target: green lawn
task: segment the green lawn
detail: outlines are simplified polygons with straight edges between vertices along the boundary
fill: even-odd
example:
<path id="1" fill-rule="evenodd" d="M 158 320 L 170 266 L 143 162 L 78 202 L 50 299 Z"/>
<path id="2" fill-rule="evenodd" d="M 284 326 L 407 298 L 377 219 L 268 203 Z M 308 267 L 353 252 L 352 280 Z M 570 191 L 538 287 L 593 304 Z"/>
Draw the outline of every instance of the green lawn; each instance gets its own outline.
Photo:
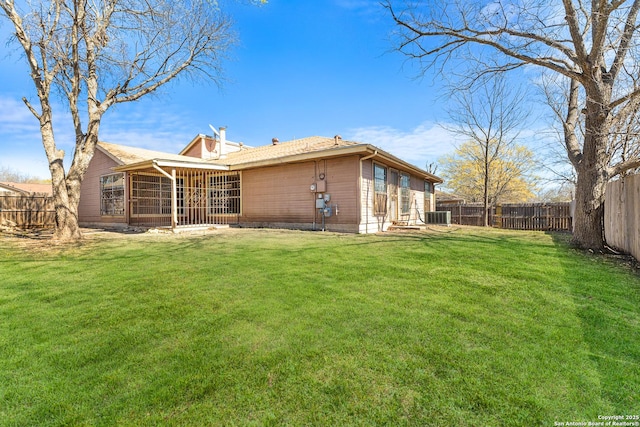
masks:
<path id="1" fill-rule="evenodd" d="M 470 228 L 443 228 L 429 233 L 360 235 L 264 230 L 234 230 L 191 236 L 146 235 L 88 239 L 78 246 L 45 248 L 0 236 L 0 426 L 93 425 L 320 425 L 549 426 L 565 422 L 597 422 L 598 416 L 640 415 L 640 276 L 617 263 L 569 249 L 567 236 Z"/>

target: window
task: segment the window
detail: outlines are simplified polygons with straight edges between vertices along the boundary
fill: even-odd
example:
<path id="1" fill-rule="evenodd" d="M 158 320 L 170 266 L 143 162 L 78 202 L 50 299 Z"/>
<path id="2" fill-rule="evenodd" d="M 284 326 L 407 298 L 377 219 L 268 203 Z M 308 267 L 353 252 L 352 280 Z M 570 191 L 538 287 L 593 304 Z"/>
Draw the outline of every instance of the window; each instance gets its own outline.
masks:
<path id="1" fill-rule="evenodd" d="M 385 215 L 387 212 L 387 168 L 383 166 L 378 164 L 374 164 L 374 213 L 377 215 Z"/>
<path id="2" fill-rule="evenodd" d="M 209 178 L 209 186 L 208 211 L 210 215 L 227 214 L 240 214 L 240 176 L 237 172 L 236 174 L 214 175 Z"/>
<path id="3" fill-rule="evenodd" d="M 100 190 L 101 198 L 100 211 L 103 216 L 124 216 L 124 174 L 122 173 L 100 176 Z"/>
<path id="4" fill-rule="evenodd" d="M 404 215 L 410 214 L 410 176 L 401 172 L 400 179 L 400 191 L 401 213 Z"/>
<path id="5" fill-rule="evenodd" d="M 432 198 L 431 196 L 433 191 L 432 189 L 432 185 L 429 181 L 425 181 L 424 184 L 424 210 L 425 212 L 430 211 L 432 210 L 431 203 Z"/>

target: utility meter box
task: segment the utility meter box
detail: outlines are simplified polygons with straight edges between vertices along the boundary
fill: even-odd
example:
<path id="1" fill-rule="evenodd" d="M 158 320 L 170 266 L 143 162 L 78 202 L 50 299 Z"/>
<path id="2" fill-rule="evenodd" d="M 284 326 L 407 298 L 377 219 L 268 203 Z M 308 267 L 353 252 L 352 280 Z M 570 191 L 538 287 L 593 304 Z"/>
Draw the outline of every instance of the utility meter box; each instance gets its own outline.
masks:
<path id="1" fill-rule="evenodd" d="M 316 185 L 316 189 L 315 191 L 319 193 L 323 193 L 326 192 L 326 181 L 324 180 L 320 180 L 315 183 Z"/>
<path id="2" fill-rule="evenodd" d="M 328 203 L 331 199 L 331 195 L 329 194 L 324 194 L 324 201 Z"/>
<path id="3" fill-rule="evenodd" d="M 316 199 L 316 208 L 319 209 L 324 209 L 325 207 L 325 201 L 322 197 Z"/>

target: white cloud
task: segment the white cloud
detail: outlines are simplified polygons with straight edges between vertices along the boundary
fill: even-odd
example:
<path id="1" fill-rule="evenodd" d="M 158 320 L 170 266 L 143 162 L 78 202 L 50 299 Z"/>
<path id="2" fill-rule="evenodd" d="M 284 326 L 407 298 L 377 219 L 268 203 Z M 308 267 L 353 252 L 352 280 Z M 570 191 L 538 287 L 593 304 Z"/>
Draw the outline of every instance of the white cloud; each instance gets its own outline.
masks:
<path id="1" fill-rule="evenodd" d="M 368 0 L 334 0 L 334 4 L 339 7 L 358 14 L 359 15 L 366 17 L 373 21 L 377 21 L 380 16 L 384 16 L 384 10 L 379 2 Z"/>
<path id="2" fill-rule="evenodd" d="M 22 101 L 15 98 L 9 98 L 0 96 L 0 111 L 3 111 L 0 115 L 0 125 L 5 126 L 17 123 L 34 122 L 35 120 L 34 116 L 29 112 L 26 106 Z"/>
<path id="3" fill-rule="evenodd" d="M 441 156 L 452 152 L 459 141 L 456 136 L 435 123 L 426 122 L 411 130 L 405 131 L 386 126 L 378 126 L 352 129 L 348 131 L 345 139 L 372 144 L 400 158 L 421 168 L 425 168 L 426 164 L 435 161 Z"/>
<path id="4" fill-rule="evenodd" d="M 175 111 L 164 103 L 158 104 L 148 103 L 143 106 L 136 104 L 111 111 L 103 119 L 101 126 L 100 139 L 111 143 L 134 146 L 159 151 L 176 153 L 186 146 L 196 134 L 208 132 L 210 128 L 202 129 L 198 128 L 193 119 L 183 112 Z"/>
<path id="5" fill-rule="evenodd" d="M 137 103 L 128 108 L 119 108 L 109 112 L 103 118 L 100 130 L 100 139 L 117 144 L 129 145 L 161 151 L 177 153 L 188 144 L 198 131 L 203 132 L 209 129 L 194 129 L 194 125 L 185 114 L 173 112 L 167 105 L 158 105 Z M 38 122 L 20 99 L 0 95 L 0 166 L 12 168 L 21 173 L 44 178 L 49 178 L 49 171 L 41 140 Z M 65 169 L 70 166 L 75 141 L 71 119 L 63 105 L 54 105 L 54 129 L 56 142 L 59 148 L 65 151 Z"/>

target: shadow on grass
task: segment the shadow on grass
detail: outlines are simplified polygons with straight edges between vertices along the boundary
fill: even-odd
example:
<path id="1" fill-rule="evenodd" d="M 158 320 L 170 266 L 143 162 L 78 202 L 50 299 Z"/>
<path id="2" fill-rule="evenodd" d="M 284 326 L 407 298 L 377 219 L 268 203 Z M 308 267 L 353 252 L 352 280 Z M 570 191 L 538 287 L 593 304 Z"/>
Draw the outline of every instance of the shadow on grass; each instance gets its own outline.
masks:
<path id="1" fill-rule="evenodd" d="M 631 413 L 636 414 L 640 400 L 640 335 L 637 330 L 640 323 L 640 279 L 635 264 L 631 265 L 627 257 L 596 254 L 581 250 L 571 245 L 571 235 L 566 233 L 550 233 L 556 247 L 565 254 L 561 258 L 565 270 L 566 280 L 571 286 L 570 290 L 576 309 L 576 313 L 581 323 L 583 340 L 588 350 L 587 356 L 598 373 L 601 399 L 610 406 L 612 413 L 626 414 Z"/>

